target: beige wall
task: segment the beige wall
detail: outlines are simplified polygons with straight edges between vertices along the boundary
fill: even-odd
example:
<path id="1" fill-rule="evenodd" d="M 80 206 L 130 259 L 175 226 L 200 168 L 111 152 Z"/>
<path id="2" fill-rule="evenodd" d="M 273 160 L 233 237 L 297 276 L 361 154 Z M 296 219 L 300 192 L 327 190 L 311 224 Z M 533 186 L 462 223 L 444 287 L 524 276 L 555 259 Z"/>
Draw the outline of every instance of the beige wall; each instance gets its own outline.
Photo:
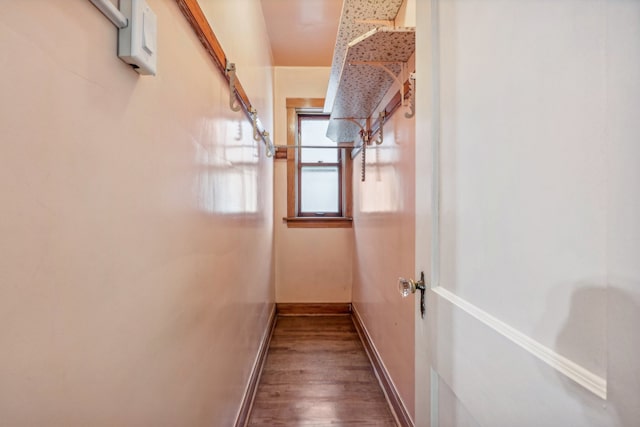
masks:
<path id="1" fill-rule="evenodd" d="M 310 229 L 288 228 L 281 218 L 286 217 L 287 205 L 286 195 L 287 187 L 286 160 L 277 160 L 274 166 L 274 204 L 276 279 L 276 301 L 284 302 L 351 302 L 353 235 L 352 229 Z M 275 144 L 286 144 L 286 98 L 324 98 L 330 69 L 326 67 L 277 67 L 274 72 L 275 80 Z"/>
<path id="2" fill-rule="evenodd" d="M 414 223 L 415 187 L 413 157 L 415 140 L 415 120 L 404 118 L 404 109 L 399 109 L 384 126 L 385 135 L 383 145 L 369 145 L 366 155 L 366 181 L 361 183 L 361 154 L 355 159 L 354 174 L 354 233 L 355 239 L 353 303 L 408 410 L 412 415 L 414 404 L 414 297 L 403 299 L 397 290 L 398 276 L 414 277 Z"/>
<path id="3" fill-rule="evenodd" d="M 250 125 L 228 109 L 228 90 L 173 0 L 147 0 L 158 16 L 158 76 L 141 77 L 116 57 L 116 29 L 89 1 L 1 0 L 0 25 L 0 350 L 0 424 L 10 426 L 193 426 L 232 425 L 272 307 L 272 165 L 252 141 Z M 231 37 L 253 42 L 234 45 L 229 53 L 238 59 L 241 80 L 259 107 L 266 126 L 270 130 L 271 90 L 266 36 L 259 21 L 243 20 L 238 11 L 259 11 L 259 2 L 228 2 L 226 19 L 243 26 Z M 262 57 L 240 51 L 245 47 L 266 52 Z"/>

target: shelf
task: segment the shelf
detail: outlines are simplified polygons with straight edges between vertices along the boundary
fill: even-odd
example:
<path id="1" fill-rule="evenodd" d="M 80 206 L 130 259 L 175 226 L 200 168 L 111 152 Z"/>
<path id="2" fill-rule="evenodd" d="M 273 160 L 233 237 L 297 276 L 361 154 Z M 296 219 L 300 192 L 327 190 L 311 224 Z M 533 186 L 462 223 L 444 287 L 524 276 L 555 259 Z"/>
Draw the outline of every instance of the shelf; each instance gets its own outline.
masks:
<path id="1" fill-rule="evenodd" d="M 401 79 L 402 84 L 408 75 L 402 77 L 402 65 L 407 62 L 415 50 L 415 28 L 402 28 L 382 27 L 373 29 L 364 34 L 347 44 L 342 69 L 333 102 L 327 137 L 336 142 L 350 142 L 358 140 L 361 127 L 352 120 L 364 127 L 367 119 L 371 117 L 387 92 L 397 82 L 390 73 Z"/>
<path id="2" fill-rule="evenodd" d="M 325 113 L 330 113 L 334 103 L 344 64 L 348 44 L 360 36 L 377 27 L 381 26 L 380 22 L 385 21 L 390 22 L 395 20 L 403 0 L 344 0 L 334 52 L 331 71 L 325 100 L 324 109 Z"/>

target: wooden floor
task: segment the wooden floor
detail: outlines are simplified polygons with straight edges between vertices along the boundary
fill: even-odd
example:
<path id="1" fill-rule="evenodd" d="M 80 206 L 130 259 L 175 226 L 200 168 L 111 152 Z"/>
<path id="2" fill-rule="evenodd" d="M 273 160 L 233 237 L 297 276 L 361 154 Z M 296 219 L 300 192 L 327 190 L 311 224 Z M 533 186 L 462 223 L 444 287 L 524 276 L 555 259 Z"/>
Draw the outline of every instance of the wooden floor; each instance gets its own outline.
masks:
<path id="1" fill-rule="evenodd" d="M 272 339 L 249 421 L 249 426 L 397 426 L 355 329 L 350 316 L 279 316 Z"/>

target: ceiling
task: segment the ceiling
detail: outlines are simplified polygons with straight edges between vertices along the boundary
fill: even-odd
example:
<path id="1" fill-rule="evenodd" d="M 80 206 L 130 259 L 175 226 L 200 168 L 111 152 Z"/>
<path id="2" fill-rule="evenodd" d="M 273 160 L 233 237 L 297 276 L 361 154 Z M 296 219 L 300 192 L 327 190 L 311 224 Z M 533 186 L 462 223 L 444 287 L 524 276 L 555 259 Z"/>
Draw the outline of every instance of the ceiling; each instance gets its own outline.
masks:
<path id="1" fill-rule="evenodd" d="M 272 51 L 274 66 L 324 66 L 328 67 L 332 65 L 333 54 L 341 13 L 343 0 L 261 0 L 262 7 Z"/>

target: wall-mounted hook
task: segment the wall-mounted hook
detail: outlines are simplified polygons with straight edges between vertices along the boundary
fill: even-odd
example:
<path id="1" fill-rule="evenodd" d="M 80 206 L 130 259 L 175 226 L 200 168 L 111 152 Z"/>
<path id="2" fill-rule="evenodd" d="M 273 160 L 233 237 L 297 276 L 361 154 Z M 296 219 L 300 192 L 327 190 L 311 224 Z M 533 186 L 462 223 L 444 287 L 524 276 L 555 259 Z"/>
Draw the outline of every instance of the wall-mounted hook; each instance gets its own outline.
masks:
<path id="1" fill-rule="evenodd" d="M 362 128 L 360 132 L 360 136 L 364 145 L 368 145 L 371 143 L 372 133 L 371 129 L 366 128 Z"/>
<path id="2" fill-rule="evenodd" d="M 365 127 L 357 119 L 353 118 L 339 118 L 339 120 L 347 120 L 357 125 L 360 129 L 359 134 L 363 143 L 360 145 L 362 156 L 361 181 L 364 182 L 366 178 L 366 151 L 367 145 L 371 144 L 372 133 L 371 126 L 371 122 L 370 118 L 366 119 Z"/>
<path id="3" fill-rule="evenodd" d="M 381 145 L 383 142 L 384 134 L 384 130 L 383 128 L 386 115 L 386 111 L 384 110 L 379 113 L 379 137 L 376 141 L 376 145 Z"/>
<path id="4" fill-rule="evenodd" d="M 249 108 L 249 113 L 250 113 L 252 117 L 253 133 L 253 139 L 258 142 L 261 138 L 260 132 L 258 131 L 257 124 L 258 115 L 256 110 L 252 107 Z"/>
<path id="5" fill-rule="evenodd" d="M 407 118 L 411 118 L 414 116 L 415 112 L 415 73 L 411 73 L 410 76 L 409 80 L 410 86 L 410 93 L 409 100 L 410 98 L 409 111 L 405 112 L 404 116 Z"/>
<path id="6" fill-rule="evenodd" d="M 236 104 L 237 99 L 236 98 L 236 90 L 235 86 L 236 76 L 236 67 L 234 63 L 227 62 L 226 71 L 229 77 L 229 90 L 230 94 L 229 105 L 231 110 L 235 112 L 240 111 L 241 107 L 240 104 Z"/>

